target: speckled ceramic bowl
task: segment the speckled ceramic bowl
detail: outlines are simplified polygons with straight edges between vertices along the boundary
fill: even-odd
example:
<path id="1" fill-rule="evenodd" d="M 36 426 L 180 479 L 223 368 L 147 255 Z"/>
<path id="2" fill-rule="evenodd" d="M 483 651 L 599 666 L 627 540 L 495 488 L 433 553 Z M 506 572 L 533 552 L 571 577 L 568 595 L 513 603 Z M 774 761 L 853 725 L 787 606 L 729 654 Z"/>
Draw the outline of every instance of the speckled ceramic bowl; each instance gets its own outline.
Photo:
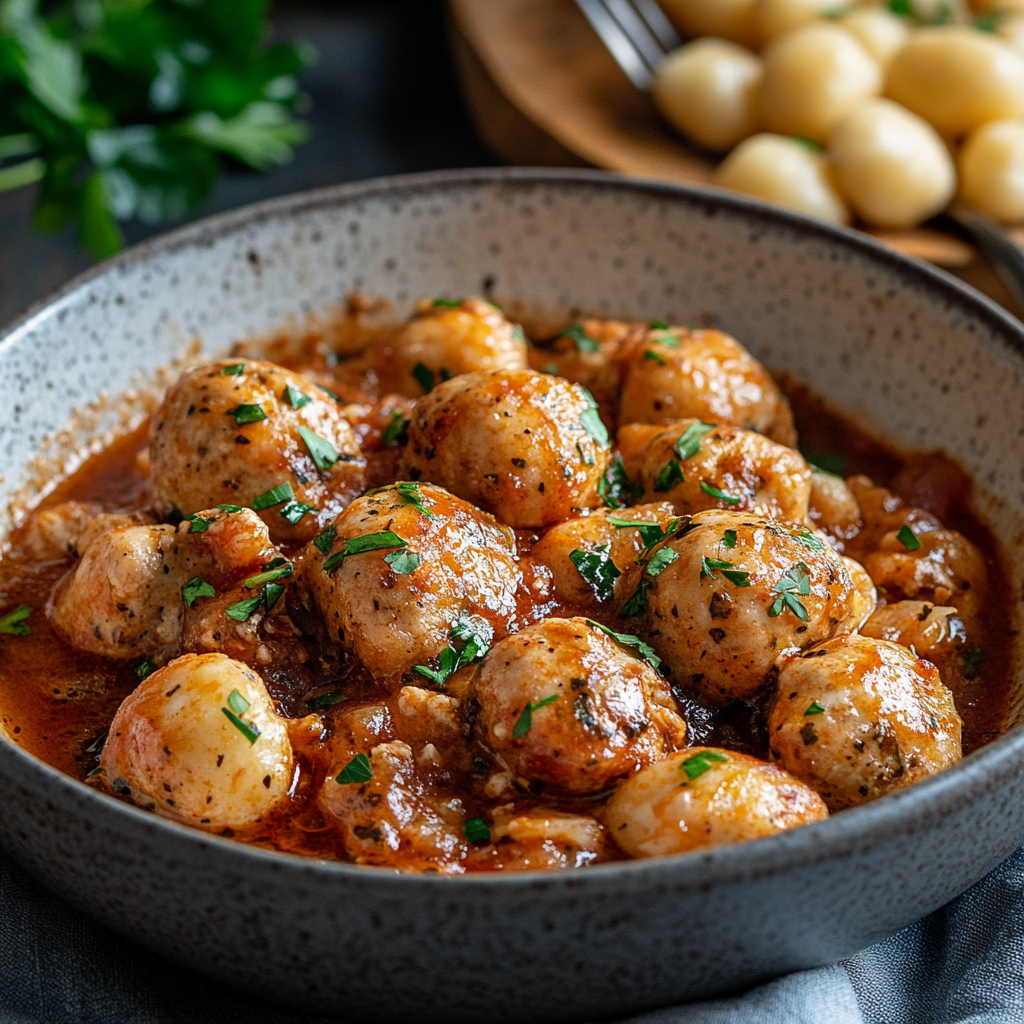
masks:
<path id="1" fill-rule="evenodd" d="M 568 316 L 571 310 L 717 325 L 735 334 L 771 367 L 787 369 L 898 443 L 942 449 L 964 461 L 985 489 L 982 508 L 1013 554 L 1016 592 L 1023 581 L 1024 328 L 990 302 L 941 273 L 893 254 L 863 237 L 727 195 L 578 171 L 469 171 L 363 183 L 270 202 L 192 226 L 127 253 L 77 281 L 10 331 L 0 344 L 0 374 L 7 398 L 0 408 L 0 497 L 32 487 L 38 448 L 100 394 L 118 395 L 145 382 L 199 337 L 209 353 L 296 316 L 323 310 L 353 288 L 388 297 L 403 314 L 418 297 L 483 292 L 542 314 Z M 720 992 L 846 956 L 908 924 L 965 889 L 1024 841 L 1024 730 L 1015 729 L 941 776 L 825 822 L 768 839 L 674 858 L 604 865 L 574 873 L 445 878 L 293 859 L 186 829 L 91 791 L 0 738 L 0 839 L 9 851 L 54 889 L 104 922 L 175 959 L 242 987 L 324 1012 L 375 1020 L 575 1020 L 609 1016 Z M 108 430 L 118 419 L 117 403 L 98 403 L 87 417 L 90 431 Z"/>

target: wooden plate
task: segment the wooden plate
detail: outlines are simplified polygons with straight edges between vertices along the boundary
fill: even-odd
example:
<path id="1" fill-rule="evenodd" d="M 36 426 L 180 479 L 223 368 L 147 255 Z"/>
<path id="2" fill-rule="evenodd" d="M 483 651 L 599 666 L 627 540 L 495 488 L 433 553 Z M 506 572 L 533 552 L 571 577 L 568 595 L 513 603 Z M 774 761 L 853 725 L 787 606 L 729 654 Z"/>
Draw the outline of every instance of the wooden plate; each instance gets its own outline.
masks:
<path id="1" fill-rule="evenodd" d="M 592 165 L 624 173 L 689 183 L 708 183 L 714 164 L 710 157 L 689 146 L 664 122 L 645 93 L 636 89 L 621 71 L 572 0 L 449 0 L 455 55 L 471 112 L 484 141 L 507 163 L 545 166 Z M 869 231 L 874 237 L 902 253 L 936 263 L 989 295 L 1021 317 L 1024 313 L 973 247 L 955 235 L 925 227 L 909 231 Z"/>

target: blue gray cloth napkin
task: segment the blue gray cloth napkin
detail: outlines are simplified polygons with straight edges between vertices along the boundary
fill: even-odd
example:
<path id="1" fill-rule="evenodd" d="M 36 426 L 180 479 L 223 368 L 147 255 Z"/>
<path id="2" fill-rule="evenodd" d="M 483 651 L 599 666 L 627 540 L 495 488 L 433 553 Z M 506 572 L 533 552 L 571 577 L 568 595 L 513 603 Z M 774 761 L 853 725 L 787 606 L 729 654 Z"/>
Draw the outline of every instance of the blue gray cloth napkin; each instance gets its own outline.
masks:
<path id="1" fill-rule="evenodd" d="M 1024 848 L 961 897 L 889 939 L 840 964 L 783 977 L 738 996 L 645 1013 L 622 1024 L 1024 1024 Z M 0 1024 L 329 1024 L 326 1018 L 295 1012 L 239 993 L 169 963 L 102 928 L 46 891 L 8 859 L 0 854 Z"/>

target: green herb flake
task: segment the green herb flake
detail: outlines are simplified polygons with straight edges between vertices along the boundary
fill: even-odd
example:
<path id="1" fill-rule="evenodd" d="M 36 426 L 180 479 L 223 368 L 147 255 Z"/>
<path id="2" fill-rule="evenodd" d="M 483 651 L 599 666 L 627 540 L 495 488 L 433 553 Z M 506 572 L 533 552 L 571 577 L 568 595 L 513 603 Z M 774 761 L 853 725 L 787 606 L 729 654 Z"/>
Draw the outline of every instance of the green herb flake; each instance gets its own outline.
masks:
<path id="1" fill-rule="evenodd" d="M 701 437 L 714 429 L 718 424 L 708 424 L 698 421 L 685 428 L 684 432 L 677 440 L 673 446 L 674 451 L 681 461 L 685 461 L 698 453 L 701 447 Z"/>
<path id="2" fill-rule="evenodd" d="M 291 500 L 279 510 L 280 516 L 286 520 L 290 525 L 294 526 L 298 524 L 304 516 L 318 511 L 314 506 L 295 500 Z"/>
<path id="3" fill-rule="evenodd" d="M 783 574 L 775 585 L 774 592 L 780 595 L 771 604 L 768 611 L 769 616 L 776 617 L 788 608 L 795 616 L 804 622 L 808 622 L 808 614 L 806 608 L 796 595 L 807 596 L 810 592 L 809 569 L 804 562 L 798 562 Z"/>
<path id="4" fill-rule="evenodd" d="M 195 600 L 200 597 L 211 597 L 216 596 L 216 591 L 212 585 L 200 577 L 194 577 L 182 587 L 182 594 L 187 605 L 191 608 Z"/>
<path id="5" fill-rule="evenodd" d="M 230 504 L 222 504 L 215 507 L 225 511 L 229 514 L 236 514 L 243 511 L 243 507 L 241 506 Z"/>
<path id="6" fill-rule="evenodd" d="M 807 530 L 801 530 L 795 535 L 795 539 L 801 543 L 809 549 L 813 551 L 819 552 L 824 550 L 824 546 L 821 541 Z"/>
<path id="7" fill-rule="evenodd" d="M 703 750 L 682 761 L 679 767 L 685 772 L 689 781 L 693 781 L 713 768 L 715 763 L 725 763 L 730 759 L 725 755 L 713 750 Z"/>
<path id="8" fill-rule="evenodd" d="M 410 505 L 427 518 L 435 518 L 436 514 L 423 502 L 423 495 L 419 484 L 415 482 L 401 482 L 393 485 L 393 489 L 397 494 L 403 505 Z"/>
<path id="9" fill-rule="evenodd" d="M 315 384 L 316 387 L 335 401 L 340 403 L 341 399 L 340 396 L 333 390 L 321 384 Z"/>
<path id="10" fill-rule="evenodd" d="M 443 686 L 449 677 L 462 668 L 484 657 L 489 650 L 493 637 L 493 628 L 484 619 L 467 614 L 464 610 L 451 628 L 450 641 L 463 643 L 461 652 L 450 644 L 440 652 L 437 659 L 439 666 L 437 670 L 421 665 L 414 666 L 413 670 L 439 686 Z"/>
<path id="11" fill-rule="evenodd" d="M 723 546 L 729 549 L 733 549 L 736 547 L 737 535 L 737 531 L 735 530 L 729 529 L 724 532 L 721 542 Z"/>
<path id="12" fill-rule="evenodd" d="M 327 558 L 323 564 L 323 569 L 327 574 L 331 574 L 341 565 L 345 558 L 372 551 L 407 547 L 407 542 L 392 531 L 388 530 L 349 539 L 342 550 Z"/>
<path id="13" fill-rule="evenodd" d="M 611 543 L 596 546 L 592 552 L 579 549 L 572 550 L 569 557 L 581 577 L 591 586 L 598 601 L 603 602 L 608 601 L 613 595 L 615 582 L 622 574 L 613 561 L 610 554 Z"/>
<path id="14" fill-rule="evenodd" d="M 311 711 L 321 710 L 346 700 L 346 696 L 342 691 L 331 690 L 313 697 L 306 699 L 305 704 L 307 708 Z"/>
<path id="15" fill-rule="evenodd" d="M 607 508 L 618 509 L 626 507 L 630 500 L 639 497 L 643 494 L 643 489 L 631 480 L 626 471 L 620 456 L 616 455 L 598 482 L 598 494 Z"/>
<path id="16" fill-rule="evenodd" d="M 156 667 L 150 658 L 146 656 L 138 663 L 135 669 L 137 677 L 140 681 L 145 679 L 155 671 Z"/>
<path id="17" fill-rule="evenodd" d="M 334 445 L 311 430 L 300 425 L 297 429 L 318 470 L 326 472 L 339 460 L 339 454 Z"/>
<path id="18" fill-rule="evenodd" d="M 657 577 L 670 565 L 678 559 L 678 553 L 670 547 L 666 546 L 657 551 L 651 558 L 646 567 L 647 573 L 652 577 Z"/>
<path id="19" fill-rule="evenodd" d="M 595 460 L 593 456 L 584 452 L 580 444 L 576 443 L 576 449 L 581 461 L 585 464 L 590 466 L 595 465 Z"/>
<path id="20" fill-rule="evenodd" d="M 586 619 L 588 624 L 598 629 L 619 643 L 628 646 L 635 647 L 642 658 L 648 662 L 656 671 L 661 664 L 661 660 L 651 647 L 634 635 L 618 633 L 592 619 Z"/>
<path id="21" fill-rule="evenodd" d="M 234 364 L 224 367 L 220 372 L 221 375 L 236 376 L 241 375 L 244 371 L 245 367 L 245 363 L 237 363 L 239 364 Z"/>
<path id="22" fill-rule="evenodd" d="M 264 586 L 262 594 L 265 611 L 269 614 L 277 603 L 285 591 L 284 587 L 276 583 L 270 583 Z"/>
<path id="23" fill-rule="evenodd" d="M 731 495 L 711 485 L 704 481 L 700 481 L 700 486 L 703 491 L 709 495 L 731 506 L 742 504 L 743 498 Z"/>
<path id="24" fill-rule="evenodd" d="M 244 586 L 250 590 L 263 585 L 263 584 L 291 577 L 294 572 L 294 567 L 292 563 L 287 563 L 279 566 L 275 566 L 244 580 Z"/>
<path id="25" fill-rule="evenodd" d="M 314 546 L 326 556 L 333 546 L 337 533 L 337 528 L 335 524 L 331 524 L 326 528 L 314 539 Z"/>
<path id="26" fill-rule="evenodd" d="M 293 409 L 298 410 L 311 403 L 313 398 L 289 384 L 285 388 L 282 394 L 283 400 L 287 402 Z"/>
<path id="27" fill-rule="evenodd" d="M 605 449 L 609 448 L 611 444 L 607 429 L 600 417 L 597 404 L 590 392 L 579 384 L 575 385 L 584 393 L 588 402 L 588 406 L 583 412 L 580 417 L 581 426 L 598 446 Z"/>
<path id="28" fill-rule="evenodd" d="M 245 713 L 251 705 L 246 698 L 241 695 L 237 689 L 233 689 L 229 695 L 227 702 L 229 706 L 237 715 L 241 715 Z"/>
<path id="29" fill-rule="evenodd" d="M 792 136 L 792 141 L 804 148 L 814 153 L 823 153 L 824 147 L 817 141 L 804 136 Z"/>
<path id="30" fill-rule="evenodd" d="M 420 386 L 425 394 L 430 392 L 434 386 L 434 372 L 422 362 L 418 362 L 411 372 L 413 377 Z"/>
<path id="31" fill-rule="evenodd" d="M 490 843 L 491 839 L 491 832 L 490 827 L 485 819 L 481 816 L 477 816 L 465 821 L 463 825 L 463 832 L 465 837 L 468 842 L 476 844 L 481 844 Z"/>
<path id="32" fill-rule="evenodd" d="M 847 468 L 847 459 L 839 452 L 818 451 L 810 449 L 801 449 L 801 454 L 812 468 L 830 475 L 842 478 Z"/>
<path id="33" fill-rule="evenodd" d="M 251 504 L 251 508 L 255 511 L 262 511 L 295 498 L 290 482 L 285 482 L 274 487 L 256 497 Z"/>
<path id="34" fill-rule="evenodd" d="M 648 594 L 653 584 L 646 577 L 642 577 L 639 582 L 637 588 L 628 600 L 620 607 L 620 616 L 624 618 L 638 617 L 646 612 L 648 607 Z"/>
<path id="35" fill-rule="evenodd" d="M 381 441 L 385 444 L 402 443 L 403 435 L 407 435 L 407 430 L 410 422 L 400 410 L 394 410 L 389 415 L 389 421 L 381 435 Z"/>
<path id="36" fill-rule="evenodd" d="M 600 351 L 600 345 L 597 340 L 587 335 L 581 323 L 577 322 L 572 324 L 555 337 L 560 338 L 567 338 L 573 341 L 578 352 L 585 353 Z"/>
<path id="37" fill-rule="evenodd" d="M 182 522 L 190 522 L 189 534 L 196 534 L 206 532 L 212 524 L 213 521 L 205 518 L 197 514 L 193 514 L 182 517 Z"/>
<path id="38" fill-rule="evenodd" d="M 226 614 L 234 620 L 240 622 L 247 621 L 257 610 L 263 606 L 264 600 L 263 594 L 261 593 L 253 597 L 249 598 L 228 606 L 225 610 Z"/>
<path id="39" fill-rule="evenodd" d="M 439 298 L 432 301 L 432 308 L 457 308 L 461 306 L 464 300 L 460 299 L 451 299 Z"/>
<path id="40" fill-rule="evenodd" d="M 917 536 L 908 525 L 904 524 L 897 533 L 896 538 L 903 547 L 909 551 L 915 551 L 921 548 L 921 543 Z"/>
<path id="41" fill-rule="evenodd" d="M 997 33 L 1004 20 L 1009 16 L 1010 11 L 1000 10 L 989 11 L 979 16 L 974 19 L 974 28 L 979 31 L 993 34 Z"/>
<path id="42" fill-rule="evenodd" d="M 260 731 L 256 726 L 246 722 L 242 719 L 233 711 L 226 707 L 222 707 L 222 712 L 235 727 L 252 746 L 260 736 Z"/>
<path id="43" fill-rule="evenodd" d="M 646 349 L 644 352 L 644 359 L 647 361 L 651 361 L 656 362 L 660 365 L 666 365 L 667 361 L 663 356 L 651 349 Z"/>
<path id="44" fill-rule="evenodd" d="M 420 554 L 403 549 L 398 549 L 384 556 L 385 561 L 397 575 L 405 575 L 414 572 L 420 565 L 422 561 Z"/>
<path id="45" fill-rule="evenodd" d="M 371 764 L 366 754 L 359 753 L 349 761 L 336 777 L 336 781 L 340 784 L 358 784 L 368 782 L 374 778 Z"/>
<path id="46" fill-rule="evenodd" d="M 663 493 L 669 491 L 676 485 L 686 481 L 681 464 L 675 459 L 670 459 L 659 472 L 654 483 L 654 492 Z"/>
<path id="47" fill-rule="evenodd" d="M 669 328 L 667 324 L 659 320 L 650 320 L 649 325 L 650 329 L 655 330 L 668 330 Z"/>
<path id="48" fill-rule="evenodd" d="M 534 712 L 556 701 L 559 695 L 553 694 L 536 702 L 527 704 L 513 726 L 512 739 L 518 739 L 530 732 L 532 728 L 532 716 Z"/>
<path id="49" fill-rule="evenodd" d="M 808 716 L 817 715 L 823 713 L 825 709 L 815 701 L 812 702 L 804 713 L 804 716 Z"/>
<path id="50" fill-rule="evenodd" d="M 268 418 L 261 406 L 257 404 L 241 404 L 234 409 L 229 411 L 229 415 L 233 415 L 237 425 L 245 425 L 263 421 Z"/>

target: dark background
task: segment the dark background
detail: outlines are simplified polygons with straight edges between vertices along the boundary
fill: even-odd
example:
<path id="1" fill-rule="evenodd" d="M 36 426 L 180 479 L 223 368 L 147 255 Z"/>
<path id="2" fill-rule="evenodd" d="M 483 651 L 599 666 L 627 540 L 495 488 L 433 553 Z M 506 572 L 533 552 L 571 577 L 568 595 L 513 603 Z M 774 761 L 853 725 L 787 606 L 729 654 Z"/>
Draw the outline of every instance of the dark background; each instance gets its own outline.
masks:
<path id="1" fill-rule="evenodd" d="M 304 39 L 316 45 L 320 58 L 301 78 L 313 105 L 305 118 L 311 130 L 310 141 L 297 148 L 294 163 L 267 173 L 240 170 L 228 172 L 221 180 L 212 199 L 196 216 L 202 216 L 283 194 L 362 178 L 434 169 L 492 165 L 496 161 L 478 139 L 461 98 L 446 36 L 444 4 L 439 0 L 278 0 L 272 11 L 277 36 L 287 39 Z M 0 194 L 0 324 L 5 323 L 91 264 L 90 258 L 79 249 L 73 227 L 54 237 L 34 234 L 30 221 L 35 186 Z M 122 224 L 130 245 L 175 225 Z"/>

